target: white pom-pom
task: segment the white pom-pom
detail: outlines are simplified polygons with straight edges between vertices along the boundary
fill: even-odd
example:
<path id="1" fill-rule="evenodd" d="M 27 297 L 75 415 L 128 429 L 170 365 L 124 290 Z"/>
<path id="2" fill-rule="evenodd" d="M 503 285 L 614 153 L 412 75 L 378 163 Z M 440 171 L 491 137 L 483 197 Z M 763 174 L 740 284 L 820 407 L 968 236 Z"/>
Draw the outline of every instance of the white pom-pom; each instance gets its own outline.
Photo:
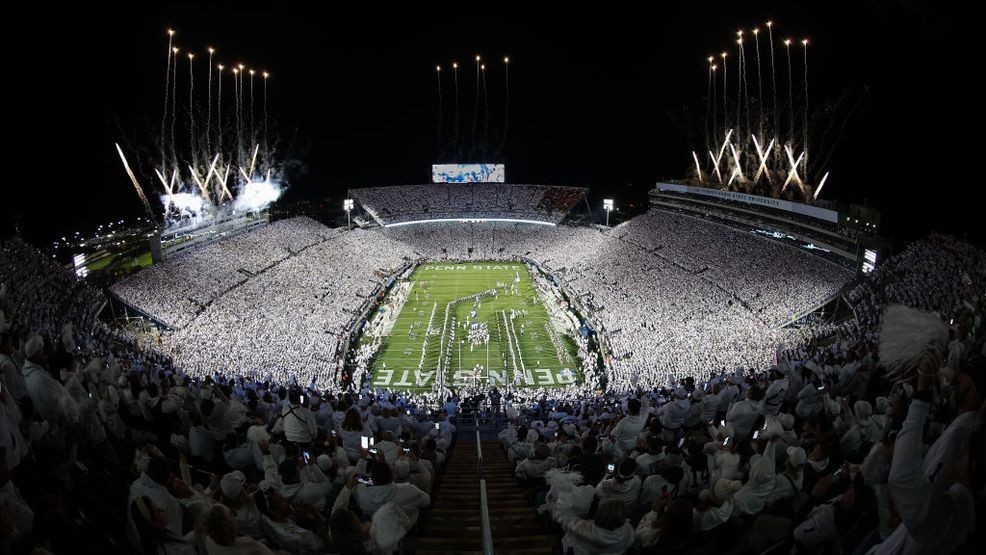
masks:
<path id="1" fill-rule="evenodd" d="M 582 474 L 576 471 L 568 471 L 560 469 L 550 469 L 545 474 L 545 481 L 551 488 L 562 489 L 571 489 L 583 482 L 583 478 Z"/>
<path id="2" fill-rule="evenodd" d="M 393 503 L 386 503 L 375 511 L 371 521 L 371 534 L 378 546 L 386 550 L 396 547 L 413 525 L 409 517 L 400 507 Z"/>
<path id="3" fill-rule="evenodd" d="M 260 425 L 256 425 L 250 427 L 247 431 L 246 436 L 248 441 L 255 443 L 269 442 L 270 438 L 270 435 L 265 427 Z"/>
<path id="4" fill-rule="evenodd" d="M 934 344 L 940 351 L 944 349 L 948 341 L 948 328 L 938 315 L 924 312 L 901 305 L 892 305 L 886 309 L 880 331 L 880 342 L 879 351 L 881 363 L 892 373 L 897 374 L 900 379 L 909 379 L 913 373 L 913 369 L 930 344 Z"/>

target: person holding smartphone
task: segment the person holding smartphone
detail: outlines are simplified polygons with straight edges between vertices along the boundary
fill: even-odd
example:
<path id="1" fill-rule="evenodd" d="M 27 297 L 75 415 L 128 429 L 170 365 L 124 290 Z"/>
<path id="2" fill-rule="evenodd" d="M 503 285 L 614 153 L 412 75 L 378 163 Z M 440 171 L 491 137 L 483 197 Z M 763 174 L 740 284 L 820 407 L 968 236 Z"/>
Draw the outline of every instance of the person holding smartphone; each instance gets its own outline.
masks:
<path id="1" fill-rule="evenodd" d="M 329 521 L 330 534 L 335 544 L 356 548 L 346 552 L 363 553 L 391 553 L 397 551 L 398 545 L 391 545 L 392 540 L 400 540 L 413 526 L 411 519 L 396 505 L 392 504 L 374 513 L 372 522 L 367 522 L 363 522 L 356 513 L 348 509 L 352 497 L 358 489 L 366 488 L 373 489 L 372 477 L 353 473 L 349 478 L 337 497 Z M 371 525 L 375 522 L 387 523 L 385 527 Z M 386 533 L 381 533 L 384 528 Z"/>
<path id="2" fill-rule="evenodd" d="M 332 489 L 332 483 L 326 479 L 317 481 L 308 468 L 303 474 L 300 469 L 309 465 L 304 461 L 304 452 L 300 453 L 297 459 L 286 458 L 279 465 L 274 463 L 267 441 L 257 444 L 263 456 L 263 466 L 265 478 L 280 494 L 298 504 L 309 504 L 320 510 L 325 509 L 327 497 Z M 311 461 L 310 451 L 308 457 Z"/>
<path id="3" fill-rule="evenodd" d="M 630 457 L 615 466 L 615 474 L 609 475 L 597 485 L 597 496 L 601 504 L 605 501 L 613 499 L 620 501 L 627 508 L 634 506 L 639 501 L 642 481 L 636 473 L 637 467 L 636 461 Z"/>
<path id="4" fill-rule="evenodd" d="M 359 412 L 354 406 L 347 410 L 339 431 L 339 438 L 351 464 L 355 464 L 360 458 L 360 452 L 362 441 L 362 437 L 369 437 L 373 433 L 363 420 Z"/>

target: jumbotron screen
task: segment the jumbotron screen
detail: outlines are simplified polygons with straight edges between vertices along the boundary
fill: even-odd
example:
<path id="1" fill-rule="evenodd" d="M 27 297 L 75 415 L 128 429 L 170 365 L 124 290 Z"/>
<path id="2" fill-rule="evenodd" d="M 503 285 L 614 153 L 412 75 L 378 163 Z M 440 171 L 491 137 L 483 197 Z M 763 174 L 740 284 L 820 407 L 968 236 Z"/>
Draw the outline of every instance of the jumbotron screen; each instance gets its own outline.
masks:
<path id="1" fill-rule="evenodd" d="M 477 183 L 494 182 L 501 183 L 505 182 L 505 165 L 501 164 L 433 164 L 433 183 Z"/>

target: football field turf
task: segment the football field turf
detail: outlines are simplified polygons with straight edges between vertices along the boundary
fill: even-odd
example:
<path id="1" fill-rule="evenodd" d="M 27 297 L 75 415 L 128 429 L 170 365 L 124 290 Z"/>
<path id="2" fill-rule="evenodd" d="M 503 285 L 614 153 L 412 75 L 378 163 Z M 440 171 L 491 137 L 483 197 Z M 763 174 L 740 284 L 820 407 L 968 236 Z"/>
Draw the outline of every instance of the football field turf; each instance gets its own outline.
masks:
<path id="1" fill-rule="evenodd" d="M 514 386 L 558 386 L 580 381 L 574 341 L 556 330 L 525 264 L 517 262 L 472 262 L 468 263 L 430 263 L 419 266 L 407 280 L 394 284 L 384 304 L 364 331 L 364 341 L 370 341 L 374 333 L 382 338 L 381 347 L 370 368 L 372 385 L 396 389 L 431 390 L 439 379 L 451 387 L 479 385 Z"/>

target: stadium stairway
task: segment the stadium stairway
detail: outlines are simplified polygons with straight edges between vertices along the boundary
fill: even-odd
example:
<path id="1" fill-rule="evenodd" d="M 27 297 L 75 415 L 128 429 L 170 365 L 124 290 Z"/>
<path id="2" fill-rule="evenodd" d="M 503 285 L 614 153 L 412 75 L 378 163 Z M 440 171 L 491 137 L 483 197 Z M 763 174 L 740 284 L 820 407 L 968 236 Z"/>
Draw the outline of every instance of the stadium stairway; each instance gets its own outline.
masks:
<path id="1" fill-rule="evenodd" d="M 482 555 L 482 529 L 480 511 L 479 478 L 477 468 L 478 458 L 474 433 L 460 433 L 453 453 L 440 480 L 440 484 L 413 552 L 419 555 Z M 558 536 L 546 534 L 541 527 L 536 510 L 531 506 L 523 489 L 518 485 L 502 447 L 497 441 L 482 441 L 483 469 L 486 480 L 488 507 L 491 523 L 494 552 L 498 555 L 551 555 L 559 540 Z"/>

